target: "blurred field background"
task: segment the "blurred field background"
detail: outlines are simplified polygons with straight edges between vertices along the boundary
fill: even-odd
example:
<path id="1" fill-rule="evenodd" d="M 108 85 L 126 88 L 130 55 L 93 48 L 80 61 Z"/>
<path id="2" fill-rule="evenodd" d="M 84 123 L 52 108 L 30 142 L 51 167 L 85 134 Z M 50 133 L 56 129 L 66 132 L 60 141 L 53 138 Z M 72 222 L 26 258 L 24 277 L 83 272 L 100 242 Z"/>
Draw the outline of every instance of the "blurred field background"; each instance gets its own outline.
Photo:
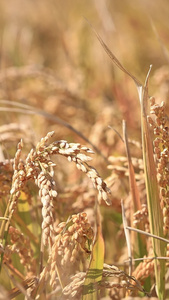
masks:
<path id="1" fill-rule="evenodd" d="M 167 70 L 159 72 L 159 68 L 167 66 L 168 60 L 167 48 L 168 44 L 168 26 L 167 22 L 169 6 L 166 0 L 159 4 L 153 1 L 126 1 L 122 3 L 117 1 L 82 1 L 67 2 L 53 1 L 21 1 L 7 2 L 2 0 L 0 4 L 1 17 L 0 22 L 0 45 L 1 52 L 0 61 L 2 82 L 9 68 L 31 66 L 35 69 L 44 68 L 55 77 L 56 83 L 52 86 L 42 77 L 27 75 L 26 78 L 6 79 L 6 86 L 1 84 L 1 99 L 21 101 L 21 103 L 32 105 L 47 112 L 55 114 L 81 131 L 97 145 L 106 155 L 116 150 L 112 142 L 117 140 L 106 126 L 110 125 L 119 129 L 123 117 L 127 121 L 131 134 L 135 137 L 134 133 L 139 127 L 139 118 L 137 114 L 139 107 L 135 87 L 132 82 L 113 65 L 102 49 L 84 17 L 90 21 L 109 47 L 125 67 L 143 82 L 151 63 L 153 65 L 150 88 L 153 94 L 161 92 L 160 96 L 166 100 L 168 91 L 165 84 L 167 80 Z M 63 136 L 63 129 L 65 137 L 74 138 L 74 135 L 70 131 L 50 123 L 46 125 L 55 130 L 58 135 L 58 139 Z M 34 131 L 42 136 L 46 131 L 45 120 L 41 117 L 37 123 L 34 119 Z M 98 141 L 98 136 L 95 132 L 97 123 L 103 123 L 105 133 L 104 138 L 108 144 L 106 148 L 102 140 Z M 10 113 L 5 116 L 3 112 L 2 124 L 9 121 L 3 118 L 16 118 Z M 64 95 L 64 89 L 71 92 Z"/>
<path id="2" fill-rule="evenodd" d="M 156 97 L 157 102 L 166 101 L 166 113 L 169 109 L 168 102 L 169 96 L 169 41 L 168 37 L 169 27 L 168 19 L 169 11 L 169 4 L 167 0 L 159 1 L 129 0 L 121 1 L 109 0 L 105 1 L 101 0 L 60 1 L 56 0 L 20 0 L 8 1 L 0 0 L 0 116 L 1 148 L 1 161 L 14 157 L 17 144 L 22 137 L 27 153 L 44 136 L 50 131 L 55 130 L 55 139 L 83 144 L 92 147 L 81 135 L 82 133 L 102 154 L 96 153 L 93 157 L 92 165 L 97 169 L 102 177 L 106 178 L 111 175 L 111 171 L 107 168 L 109 156 L 125 156 L 125 147 L 119 136 L 110 126 L 122 136 L 122 119 L 127 120 L 128 135 L 130 139 L 135 141 L 131 147 L 131 155 L 137 158 L 141 158 L 140 146 L 135 143 L 141 143 L 140 122 L 140 107 L 137 92 L 134 83 L 114 65 L 104 51 L 85 18 L 89 20 L 104 41 L 124 66 L 143 83 L 150 65 L 153 65 L 150 77 L 150 94 Z M 112 264 L 122 264 L 123 260 L 127 258 L 125 239 L 121 225 L 121 210 L 120 201 L 122 197 L 127 199 L 129 193 L 128 178 L 112 179 L 113 208 L 107 208 L 104 204 L 101 209 L 103 220 L 103 234 L 105 239 L 106 249 L 105 262 Z M 70 214 L 84 211 L 89 212 L 89 219 L 93 202 L 93 195 L 89 195 L 86 181 L 71 164 L 66 164 L 64 159 L 56 158 L 57 170 L 57 188 L 63 197 L 58 208 L 58 221 L 65 221 Z M 82 184 L 83 197 L 76 191 L 78 183 Z M 74 186 L 74 199 L 68 195 L 72 186 Z M 16 101 L 23 105 L 30 105 L 21 107 L 10 105 Z M 75 132 L 72 127 L 81 133 Z"/>

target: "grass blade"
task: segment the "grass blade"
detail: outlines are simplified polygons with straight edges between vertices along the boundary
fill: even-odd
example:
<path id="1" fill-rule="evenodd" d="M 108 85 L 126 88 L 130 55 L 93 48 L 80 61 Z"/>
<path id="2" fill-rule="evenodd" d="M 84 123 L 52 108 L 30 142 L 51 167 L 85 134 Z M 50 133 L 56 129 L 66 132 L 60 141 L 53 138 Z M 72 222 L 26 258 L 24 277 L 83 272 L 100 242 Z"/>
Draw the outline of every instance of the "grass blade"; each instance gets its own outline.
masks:
<path id="1" fill-rule="evenodd" d="M 89 268 L 87 274 L 84 284 L 83 290 L 83 294 L 82 299 L 85 300 L 95 300 L 99 299 L 99 295 L 98 284 L 101 281 L 104 261 L 104 254 L 105 250 L 104 246 L 104 242 L 101 229 L 101 224 L 99 207 L 97 205 L 96 209 L 96 213 L 97 231 L 95 241 L 93 247 L 92 256 Z"/>
<path id="2" fill-rule="evenodd" d="M 132 252 L 131 248 L 130 235 L 128 230 L 127 229 L 127 220 L 125 215 L 125 211 L 123 201 L 121 201 L 122 210 L 122 214 L 123 224 L 124 230 L 126 241 L 128 251 L 129 263 L 129 276 L 131 276 L 132 272 Z"/>
<path id="3" fill-rule="evenodd" d="M 3 112 L 3 111 L 8 112 L 14 112 L 24 114 L 33 115 L 37 115 L 42 116 L 47 119 L 51 121 L 55 122 L 67 128 L 75 133 L 85 141 L 90 144 L 97 153 L 104 158 L 105 161 L 107 161 L 107 159 L 103 154 L 98 148 L 98 147 L 93 144 L 88 138 L 84 136 L 82 132 L 79 131 L 70 124 L 58 117 L 43 110 L 38 109 L 35 107 L 17 102 L 18 101 L 12 101 L 12 102 L 8 100 L 0 100 L 0 105 L 8 105 L 5 107 L 0 106 L 0 111 Z M 14 106 L 12 107 L 9 106 Z"/>

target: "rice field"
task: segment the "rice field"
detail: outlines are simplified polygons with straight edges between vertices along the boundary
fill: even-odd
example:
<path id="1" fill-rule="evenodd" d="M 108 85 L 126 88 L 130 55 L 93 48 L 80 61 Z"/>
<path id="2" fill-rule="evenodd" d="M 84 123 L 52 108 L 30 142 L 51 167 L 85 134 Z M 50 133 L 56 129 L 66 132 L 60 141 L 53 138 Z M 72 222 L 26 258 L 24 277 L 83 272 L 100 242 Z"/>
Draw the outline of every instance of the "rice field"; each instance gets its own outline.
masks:
<path id="1" fill-rule="evenodd" d="M 150 0 L 100 1 L 52 1 L 38 0 L 34 2 L 25 0 L 6 1 L 2 0 L 0 4 L 0 252 L 0 300 L 11 299 L 73 300 L 169 299 L 168 277 L 169 241 L 168 233 L 169 229 L 169 104 L 169 68 L 168 21 L 169 5 L 166 0 L 160 3 Z"/>

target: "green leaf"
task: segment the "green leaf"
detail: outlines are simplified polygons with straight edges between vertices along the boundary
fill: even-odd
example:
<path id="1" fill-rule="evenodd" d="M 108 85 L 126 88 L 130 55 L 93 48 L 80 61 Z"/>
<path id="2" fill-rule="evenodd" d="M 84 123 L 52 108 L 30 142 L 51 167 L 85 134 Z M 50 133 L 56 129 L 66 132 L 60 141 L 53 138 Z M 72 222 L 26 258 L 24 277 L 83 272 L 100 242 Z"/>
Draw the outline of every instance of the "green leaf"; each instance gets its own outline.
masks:
<path id="1" fill-rule="evenodd" d="M 101 230 L 100 212 L 99 211 L 97 207 L 97 232 L 95 241 L 93 246 L 91 259 L 89 268 L 86 277 L 83 288 L 82 299 L 85 300 L 98 300 L 100 292 L 98 288 L 98 283 L 102 280 L 102 276 L 104 260 L 104 253 L 105 251 L 104 242 Z"/>

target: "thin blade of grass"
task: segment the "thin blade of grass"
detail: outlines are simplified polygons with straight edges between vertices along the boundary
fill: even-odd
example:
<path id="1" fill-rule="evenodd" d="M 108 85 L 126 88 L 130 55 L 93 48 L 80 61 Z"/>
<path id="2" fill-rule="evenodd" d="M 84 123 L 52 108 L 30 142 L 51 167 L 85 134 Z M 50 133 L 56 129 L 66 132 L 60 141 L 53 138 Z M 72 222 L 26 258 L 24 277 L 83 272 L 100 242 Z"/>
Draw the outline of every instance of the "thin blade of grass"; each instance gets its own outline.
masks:
<path id="1" fill-rule="evenodd" d="M 129 259 L 129 276 L 131 276 L 132 272 L 132 252 L 131 248 L 130 235 L 128 230 L 127 229 L 127 220 L 125 215 L 125 211 L 123 201 L 121 200 L 122 211 L 122 215 L 123 223 L 124 231 L 126 239 L 127 246 Z"/>
<path id="2" fill-rule="evenodd" d="M 159 45 L 160 45 L 165 58 L 166 58 L 167 63 L 169 63 L 169 52 L 166 46 L 163 42 L 157 30 L 155 23 L 150 15 L 151 14 L 148 14 L 150 21 L 150 22 L 152 29 L 153 30 L 156 37 L 159 43 Z"/>
<path id="3" fill-rule="evenodd" d="M 7 242 L 8 232 L 12 214 L 9 215 L 9 212 L 10 202 L 9 200 L 5 211 L 4 217 L 1 224 L 0 229 L 0 241 L 2 245 L 3 249 L 5 249 L 5 246 Z M 0 272 L 1 270 L 3 261 L 4 251 L 2 251 L 0 257 Z"/>
<path id="4" fill-rule="evenodd" d="M 33 300 L 33 298 L 29 296 L 28 295 L 26 291 L 26 290 L 30 288 L 36 284 L 37 284 L 38 280 L 35 276 L 32 277 L 22 281 L 21 283 L 17 282 L 14 277 L 9 274 L 8 274 L 10 278 L 13 282 L 15 286 L 15 288 L 13 288 L 13 289 L 9 291 L 9 298 L 12 299 L 19 295 L 21 293 L 29 300 Z"/>
<path id="5" fill-rule="evenodd" d="M 24 220 L 25 224 L 29 229 L 32 233 L 33 231 L 32 220 L 30 212 L 30 204 L 29 206 L 28 201 L 25 193 L 21 191 L 20 196 L 18 200 L 18 208 L 19 216 Z"/>
<path id="6" fill-rule="evenodd" d="M 131 73 L 123 66 L 117 58 L 108 47 L 98 33 L 90 22 L 85 17 L 85 19 L 90 26 L 104 50 L 107 54 L 111 60 L 115 65 L 132 79 L 136 85 L 138 92 L 139 95 L 141 95 L 142 91 L 142 85 L 140 81 Z"/>
<path id="7" fill-rule="evenodd" d="M 129 229 L 127 230 L 138 232 L 149 237 L 153 237 L 152 238 L 158 239 L 166 243 L 169 243 L 169 240 L 159 236 L 155 235 L 151 233 L 149 233 L 145 231 L 140 230 L 136 228 L 133 228 L 129 226 L 127 226 L 126 229 Z"/>
<path id="8" fill-rule="evenodd" d="M 65 121 L 60 118 L 56 116 L 46 112 L 46 111 L 38 109 L 32 106 L 20 103 L 16 101 L 2 100 L 0 100 L 0 104 L 4 105 L 15 106 L 13 107 L 0 107 L 0 111 L 13 112 L 24 114 L 33 115 L 39 115 L 47 119 L 57 123 L 67 128 L 75 133 L 85 141 L 90 144 L 97 153 L 104 158 L 104 159 L 107 163 L 107 159 L 104 155 L 98 148 L 98 147 L 93 144 L 89 139 L 84 136 L 82 132 L 79 131 L 71 125 Z"/>
<path id="9" fill-rule="evenodd" d="M 93 246 L 92 255 L 89 268 L 86 277 L 83 288 L 82 297 L 83 300 L 95 300 L 99 299 L 99 295 L 98 284 L 101 281 L 102 277 L 103 268 L 104 260 L 104 254 L 105 250 L 101 227 L 100 213 L 98 205 L 97 205 L 96 209 L 96 213 L 97 231 L 95 241 Z"/>
<path id="10" fill-rule="evenodd" d="M 134 206 L 134 211 L 140 210 L 141 208 L 141 204 L 140 200 L 139 193 L 136 182 L 135 177 L 135 175 L 134 170 L 130 153 L 128 142 L 127 129 L 126 125 L 126 121 L 123 120 L 123 132 L 124 140 L 126 149 L 127 161 L 128 159 L 129 176 L 130 188 L 133 202 Z"/>
<path id="11" fill-rule="evenodd" d="M 22 227 L 22 232 L 29 237 L 32 243 L 37 247 L 39 243 L 39 241 L 35 234 L 28 228 L 28 225 L 27 227 L 24 221 L 19 215 L 20 214 L 15 214 L 14 218 L 14 222 L 16 222 L 20 227 L 21 229 Z M 13 224 L 13 221 L 11 221 L 11 224 Z"/>

